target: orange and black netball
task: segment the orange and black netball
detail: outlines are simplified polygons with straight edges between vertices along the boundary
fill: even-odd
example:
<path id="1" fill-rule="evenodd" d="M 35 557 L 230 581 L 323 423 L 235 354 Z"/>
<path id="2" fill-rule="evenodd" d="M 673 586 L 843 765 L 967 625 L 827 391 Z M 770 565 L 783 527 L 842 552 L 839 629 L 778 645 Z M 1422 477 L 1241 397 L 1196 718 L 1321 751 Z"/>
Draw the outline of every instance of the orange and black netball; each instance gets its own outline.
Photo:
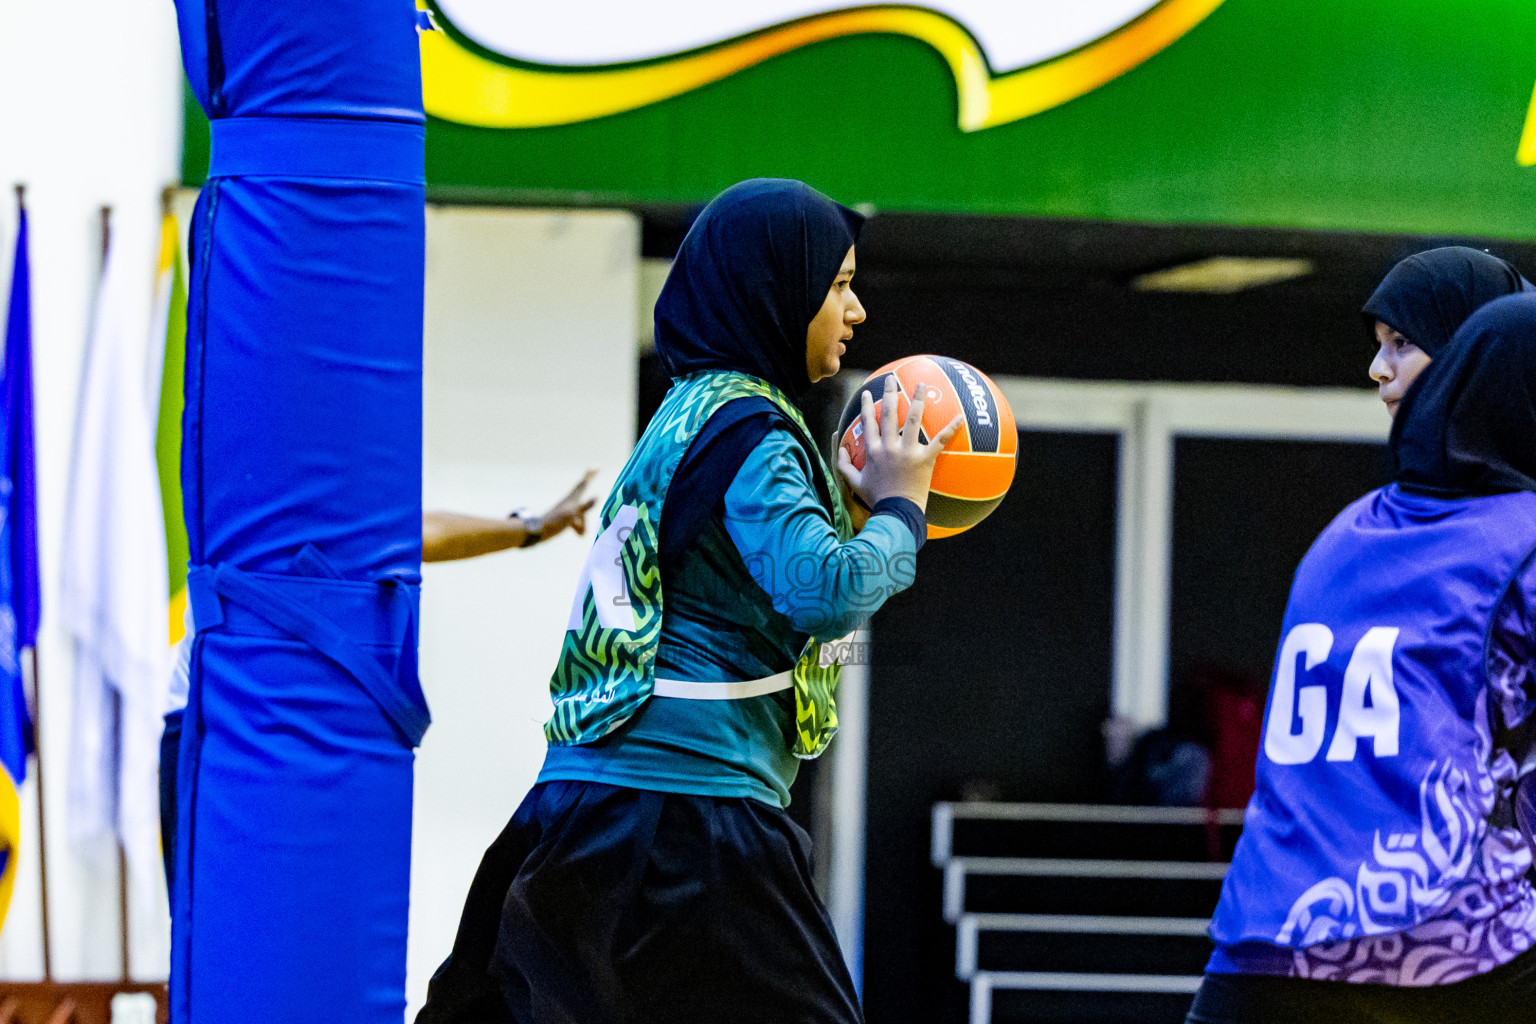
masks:
<path id="1" fill-rule="evenodd" d="M 855 468 L 863 468 L 865 450 L 860 396 L 867 391 L 875 401 L 878 418 L 879 403 L 892 376 L 896 382 L 898 418 L 905 419 L 912 399 L 921 393 L 925 399 L 921 429 L 924 441 L 944 428 L 957 413 L 964 415 L 965 424 L 937 458 L 927 504 L 928 538 L 933 539 L 956 535 L 978 524 L 1001 503 L 1014 478 L 1019 437 L 1011 409 L 994 382 L 982 372 L 964 361 L 936 355 L 915 355 L 890 363 L 874 372 L 853 394 L 842 413 L 838 431 L 839 445 L 848 451 Z"/>

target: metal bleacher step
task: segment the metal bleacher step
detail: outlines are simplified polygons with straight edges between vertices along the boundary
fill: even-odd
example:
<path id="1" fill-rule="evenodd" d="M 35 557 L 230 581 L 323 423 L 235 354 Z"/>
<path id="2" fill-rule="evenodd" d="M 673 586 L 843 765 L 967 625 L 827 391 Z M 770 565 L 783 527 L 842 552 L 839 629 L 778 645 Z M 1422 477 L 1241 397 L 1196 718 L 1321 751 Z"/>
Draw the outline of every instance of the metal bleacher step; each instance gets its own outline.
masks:
<path id="1" fill-rule="evenodd" d="M 1016 971 L 1080 973 L 1084 964 L 1105 973 L 1201 974 L 1212 948 L 1206 932 L 1209 921 L 1203 918 L 1138 917 L 1109 915 L 995 914 L 975 913 L 961 915 L 956 927 L 956 978 L 969 981 L 979 971 Z"/>
<path id="2" fill-rule="evenodd" d="M 942 916 L 955 930 L 955 979 L 968 988 L 970 1024 L 1106 1024 L 1123 1020 L 1147 1024 L 1181 1024 L 1212 948 L 1206 932 L 1244 819 L 1239 810 L 1016 803 L 939 803 L 933 809 L 930 858 L 942 872 Z"/>
<path id="3" fill-rule="evenodd" d="M 1182 916 L 1209 915 L 1215 904 L 1228 864 L 1211 862 L 997 857 L 954 857 L 944 865 L 943 920 L 953 925 L 967 911 L 1115 914 L 1126 913 L 1154 916 Z"/>
<path id="4" fill-rule="evenodd" d="M 1007 972 L 978 972 L 971 982 L 969 1024 L 1118 1024 L 1123 1021 L 1138 1024 L 1181 1024 L 1200 981 L 1200 976 L 1011 971 Z"/>
<path id="5" fill-rule="evenodd" d="M 1210 832 L 1214 828 L 1221 858 L 1229 857 L 1241 829 L 1243 811 L 1232 809 L 1211 811 L 1201 808 L 1131 807 L 1075 804 L 939 802 L 932 809 L 931 858 L 933 865 L 941 868 L 956 855 L 987 856 L 1026 856 L 1073 859 L 1092 858 L 1111 850 L 1117 858 L 1202 861 L 1210 860 Z"/>

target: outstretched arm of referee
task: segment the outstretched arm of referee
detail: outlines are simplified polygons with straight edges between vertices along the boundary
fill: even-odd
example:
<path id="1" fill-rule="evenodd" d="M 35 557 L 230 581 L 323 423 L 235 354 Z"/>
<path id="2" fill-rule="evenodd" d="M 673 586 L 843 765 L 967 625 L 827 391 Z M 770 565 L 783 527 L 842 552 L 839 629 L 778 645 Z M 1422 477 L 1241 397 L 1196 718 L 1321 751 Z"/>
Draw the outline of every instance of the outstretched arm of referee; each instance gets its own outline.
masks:
<path id="1" fill-rule="evenodd" d="M 552 537 L 568 527 L 583 536 L 586 528 L 586 514 L 595 502 L 595 498 L 583 498 L 585 489 L 595 474 L 594 470 L 584 475 L 571 492 L 541 516 L 514 513 L 506 519 L 494 519 L 449 512 L 426 512 L 423 516 L 423 562 L 436 562 L 468 558 L 511 548 L 527 547 Z"/>

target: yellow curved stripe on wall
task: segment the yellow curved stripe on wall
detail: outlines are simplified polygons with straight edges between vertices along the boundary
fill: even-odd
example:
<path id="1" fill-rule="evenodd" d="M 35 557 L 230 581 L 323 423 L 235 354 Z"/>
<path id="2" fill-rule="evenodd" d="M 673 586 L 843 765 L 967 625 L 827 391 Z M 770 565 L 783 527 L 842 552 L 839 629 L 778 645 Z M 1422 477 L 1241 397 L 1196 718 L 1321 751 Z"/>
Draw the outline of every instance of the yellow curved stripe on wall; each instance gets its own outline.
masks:
<path id="1" fill-rule="evenodd" d="M 962 122 L 961 129 L 971 131 L 1025 118 L 1065 103 L 1099 87 L 1140 65 L 1184 36 L 1218 7 L 1224 0 L 1166 0 L 1139 19 L 1081 49 L 1039 65 L 991 80 L 987 85 L 989 116 L 985 122 L 971 127 Z"/>
<path id="2" fill-rule="evenodd" d="M 461 124 L 498 128 L 527 128 L 568 124 L 628 111 L 683 94 L 787 52 L 819 41 L 859 34 L 901 34 L 927 43 L 945 59 L 958 86 L 960 129 L 974 131 L 1027 117 L 1074 99 L 1125 73 L 1176 41 L 1218 7 L 1223 0 L 1165 0 L 1145 15 L 1083 48 L 1041 64 L 994 78 L 972 36 L 952 19 L 932 11 L 908 7 L 876 7 L 834 12 L 786 24 L 706 50 L 655 63 L 586 70 L 561 70 L 503 65 L 470 51 L 444 31 L 421 33 L 424 104 L 428 114 Z"/>
<path id="3" fill-rule="evenodd" d="M 1525 167 L 1536 165 L 1536 92 L 1534 91 L 1521 137 L 1518 145 L 1516 158 L 1518 165 Z"/>

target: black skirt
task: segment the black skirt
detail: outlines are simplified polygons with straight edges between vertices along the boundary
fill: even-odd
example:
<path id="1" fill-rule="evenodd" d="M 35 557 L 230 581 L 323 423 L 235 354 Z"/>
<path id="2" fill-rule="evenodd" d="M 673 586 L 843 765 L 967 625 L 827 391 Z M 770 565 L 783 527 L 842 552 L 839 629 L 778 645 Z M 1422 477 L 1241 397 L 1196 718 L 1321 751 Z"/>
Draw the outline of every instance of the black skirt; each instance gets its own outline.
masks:
<path id="1" fill-rule="evenodd" d="M 861 1024 L 863 1015 L 824 907 L 813 886 L 808 838 L 783 811 L 751 799 L 680 795 L 582 782 L 549 782 L 535 786 L 483 859 L 470 890 L 452 952 L 435 974 L 417 1024 L 715 1024 Z"/>

